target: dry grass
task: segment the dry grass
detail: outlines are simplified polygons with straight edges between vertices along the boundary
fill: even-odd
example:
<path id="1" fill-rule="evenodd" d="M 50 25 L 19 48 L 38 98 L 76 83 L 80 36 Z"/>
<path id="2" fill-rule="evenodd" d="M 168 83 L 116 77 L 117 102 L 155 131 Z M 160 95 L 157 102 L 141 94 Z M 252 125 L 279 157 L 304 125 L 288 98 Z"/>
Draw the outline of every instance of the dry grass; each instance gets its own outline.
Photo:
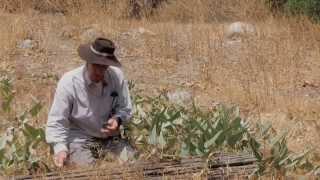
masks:
<path id="1" fill-rule="evenodd" d="M 253 121 L 271 121 L 278 130 L 291 129 L 290 147 L 296 151 L 304 149 L 307 145 L 315 148 L 315 152 L 319 155 L 318 135 L 320 104 L 320 26 L 312 23 L 304 17 L 289 18 L 272 16 L 259 0 L 223 0 L 211 1 L 207 0 L 191 1 L 187 0 L 175 1 L 156 10 L 153 16 L 147 16 L 140 20 L 128 19 L 129 4 L 125 1 L 112 1 L 114 6 L 103 6 L 95 1 L 45 1 L 50 4 L 37 4 L 39 11 L 29 9 L 36 6 L 36 0 L 25 1 L 21 0 L 1 0 L 0 23 L 0 74 L 8 73 L 16 79 L 17 97 L 17 108 L 22 108 L 29 103 L 31 95 L 43 101 L 46 107 L 36 122 L 45 124 L 48 110 L 51 103 L 56 81 L 51 78 L 46 78 L 45 73 L 61 75 L 64 71 L 74 68 L 81 63 L 75 51 L 78 44 L 83 42 L 82 35 L 85 29 L 92 27 L 101 31 L 108 37 L 115 40 L 124 50 L 121 55 L 128 78 L 136 81 L 139 88 L 144 89 L 146 93 L 154 93 L 160 89 L 187 89 L 191 90 L 197 102 L 206 107 L 215 102 L 220 102 L 239 105 L 244 115 Z M 241 38 L 241 42 L 230 42 L 225 36 L 224 31 L 228 23 L 239 20 L 249 22 L 255 25 L 257 33 L 251 36 Z M 31 38 L 37 42 L 37 46 L 30 50 L 18 50 L 15 45 L 24 38 Z M 152 32 L 133 35 L 132 31 L 140 27 L 147 29 Z M 64 44 L 71 46 L 65 51 L 57 51 Z M 58 9 L 64 9 L 66 15 L 56 14 Z M 59 35 L 66 32 L 67 37 Z M 127 36 L 124 32 L 129 32 Z"/>

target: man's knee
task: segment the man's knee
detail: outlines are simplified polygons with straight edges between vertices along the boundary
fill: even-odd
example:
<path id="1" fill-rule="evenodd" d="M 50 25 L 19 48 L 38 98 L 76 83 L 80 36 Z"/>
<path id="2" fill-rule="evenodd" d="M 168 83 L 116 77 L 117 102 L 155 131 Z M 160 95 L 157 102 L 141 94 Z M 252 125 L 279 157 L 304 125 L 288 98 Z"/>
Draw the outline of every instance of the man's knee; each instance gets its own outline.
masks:
<path id="1" fill-rule="evenodd" d="M 89 148 L 85 147 L 84 143 L 71 143 L 69 146 L 70 151 L 69 158 L 69 163 L 73 164 L 77 166 L 88 166 L 93 165 L 96 161 L 97 160 L 93 157 L 92 153 Z"/>
<path id="2" fill-rule="evenodd" d="M 122 139 L 120 139 L 115 142 L 109 143 L 108 143 L 106 147 L 105 147 L 107 151 L 109 151 L 113 153 L 114 154 L 119 157 L 121 153 L 125 150 L 129 158 L 131 159 L 135 156 L 137 152 L 135 148 L 126 140 Z"/>

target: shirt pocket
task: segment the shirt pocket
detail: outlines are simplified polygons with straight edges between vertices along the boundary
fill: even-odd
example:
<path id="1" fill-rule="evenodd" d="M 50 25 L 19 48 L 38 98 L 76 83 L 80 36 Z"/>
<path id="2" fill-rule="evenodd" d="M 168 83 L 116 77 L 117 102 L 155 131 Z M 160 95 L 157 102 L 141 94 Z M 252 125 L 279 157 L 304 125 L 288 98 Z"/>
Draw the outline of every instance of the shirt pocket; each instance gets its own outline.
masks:
<path id="1" fill-rule="evenodd" d="M 75 118 L 73 119 L 85 119 L 89 118 L 92 114 L 91 110 L 90 109 L 90 98 L 87 91 L 86 87 L 83 85 L 79 84 L 79 82 L 75 82 L 77 83 L 74 83 L 74 99 L 72 111 L 71 115 Z"/>

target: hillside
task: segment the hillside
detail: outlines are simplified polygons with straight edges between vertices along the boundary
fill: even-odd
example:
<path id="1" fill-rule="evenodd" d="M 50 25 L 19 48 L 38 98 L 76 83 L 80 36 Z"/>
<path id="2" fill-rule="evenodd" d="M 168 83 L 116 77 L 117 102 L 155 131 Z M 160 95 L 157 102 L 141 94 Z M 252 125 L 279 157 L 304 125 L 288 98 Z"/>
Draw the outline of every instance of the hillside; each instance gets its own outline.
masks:
<path id="1" fill-rule="evenodd" d="M 240 106 L 241 116 L 251 122 L 272 123 L 277 132 L 289 130 L 288 144 L 291 150 L 298 152 L 310 147 L 314 152 L 314 160 L 319 161 L 319 150 L 320 86 L 320 25 L 312 22 L 305 17 L 284 17 L 280 15 L 274 15 L 258 1 L 240 1 L 235 4 L 231 1 L 220 1 L 215 4 L 197 4 L 198 1 L 188 1 L 184 0 L 157 8 L 150 16 L 139 19 L 123 17 L 125 6 L 120 3 L 104 9 L 92 2 L 87 4 L 86 8 L 73 9 L 67 13 L 49 10 L 43 11 L 31 8 L 27 8 L 23 10 L 9 11 L 11 4 L 5 9 L 0 11 L 0 40 L 1 44 L 0 55 L 0 76 L 7 75 L 14 79 L 16 99 L 15 108 L 18 110 L 31 105 L 30 99 L 34 98 L 42 102 L 44 107 L 39 116 L 32 121 L 37 125 L 44 125 L 53 97 L 57 81 L 65 72 L 83 64 L 76 51 L 79 45 L 90 41 L 99 36 L 104 36 L 114 40 L 118 48 L 116 52 L 122 63 L 127 78 L 134 81 L 137 88 L 147 95 L 154 95 L 164 90 L 170 93 L 186 92 L 193 97 L 198 105 L 205 109 L 209 109 L 218 104 L 233 105 Z M 230 34 L 230 24 L 239 21 L 250 25 L 250 31 Z M 12 125 L 7 122 L 0 122 L 2 130 Z"/>

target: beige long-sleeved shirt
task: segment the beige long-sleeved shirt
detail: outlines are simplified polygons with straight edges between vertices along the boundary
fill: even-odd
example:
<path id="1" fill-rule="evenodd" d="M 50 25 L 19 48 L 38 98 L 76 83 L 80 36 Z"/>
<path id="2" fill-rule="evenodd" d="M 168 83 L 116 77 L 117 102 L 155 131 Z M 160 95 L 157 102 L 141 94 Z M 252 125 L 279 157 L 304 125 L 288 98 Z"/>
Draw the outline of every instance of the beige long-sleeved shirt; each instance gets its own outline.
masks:
<path id="1" fill-rule="evenodd" d="M 68 143 L 73 142 L 83 142 L 92 137 L 107 138 L 106 134 L 100 132 L 104 122 L 108 120 L 113 105 L 115 112 L 114 116 L 120 117 L 123 123 L 127 123 L 130 119 L 132 115 L 132 106 L 128 88 L 127 82 L 124 78 L 123 72 L 119 68 L 110 66 L 105 74 L 105 83 L 94 83 L 88 78 L 86 65 L 78 68 L 63 75 L 63 76 L 58 83 L 53 103 L 48 116 L 48 120 L 46 128 L 46 141 L 53 145 L 54 151 L 55 154 L 61 151 L 68 151 Z M 115 92 L 119 95 L 115 99 L 112 106 L 113 97 L 110 94 Z"/>

